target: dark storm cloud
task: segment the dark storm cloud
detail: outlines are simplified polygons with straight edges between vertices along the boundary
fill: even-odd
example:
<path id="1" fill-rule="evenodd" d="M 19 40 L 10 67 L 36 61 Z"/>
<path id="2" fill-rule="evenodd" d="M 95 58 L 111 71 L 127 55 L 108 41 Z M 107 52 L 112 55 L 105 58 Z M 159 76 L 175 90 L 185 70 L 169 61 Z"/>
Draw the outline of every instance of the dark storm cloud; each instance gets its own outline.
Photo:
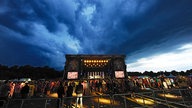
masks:
<path id="1" fill-rule="evenodd" d="M 78 42 L 74 37 L 70 35 L 74 28 L 74 14 L 72 14 L 75 6 L 75 4 L 68 1 L 61 2 L 49 1 L 1 1 L 0 14 L 0 20 L 2 48 L 5 51 L 1 51 L 0 55 L 1 57 L 0 62 L 4 64 L 12 65 L 17 64 L 21 65 L 25 64 L 40 65 L 48 65 L 57 68 L 61 68 L 64 63 L 64 53 L 77 53 L 76 46 L 79 47 Z M 10 56 L 15 52 L 16 52 L 15 56 Z"/>
<path id="2" fill-rule="evenodd" d="M 3 63 L 7 65 L 19 64 L 22 65 L 30 64 L 34 66 L 44 66 L 47 61 L 48 64 L 48 58 L 44 56 L 40 53 L 38 52 L 48 52 L 45 49 L 39 48 L 26 44 L 25 44 L 13 39 L 9 39 L 8 35 L 6 34 L 7 37 L 5 37 L 1 38 L 0 43 L 0 49 L 4 49 L 0 51 L 4 52 L 2 53 L 1 54 L 1 63 Z M 3 35 L 5 34 L 1 34 L 1 36 Z M 38 61 L 38 65 L 37 63 Z M 11 46 L 13 47 L 10 47 Z"/>
<path id="3" fill-rule="evenodd" d="M 153 10 L 153 7 L 151 11 L 153 12 L 147 11 L 150 13 L 145 13 L 144 15 L 137 17 L 132 20 L 128 20 L 125 17 L 122 21 L 123 29 L 125 29 L 130 32 L 130 34 L 126 34 L 125 37 L 132 37 L 131 39 L 127 38 L 123 38 L 126 39 L 126 40 L 122 46 L 126 46 L 127 45 L 131 47 L 131 49 L 135 49 L 135 47 L 140 47 L 141 49 L 141 45 L 144 47 L 146 47 L 142 45 L 146 45 L 149 46 L 155 44 L 155 43 L 160 44 L 162 40 L 166 41 L 174 37 L 180 32 L 185 32 L 185 29 L 188 33 L 187 29 L 191 29 L 191 19 L 192 15 L 190 15 L 190 11 L 188 11 L 188 12 L 184 10 L 183 11 L 179 10 L 183 7 L 180 3 L 174 4 L 169 3 L 169 5 L 164 5 L 164 3 L 154 6 L 159 9 L 157 9 Z M 184 17 L 181 16 L 186 16 Z M 136 27 L 133 26 L 138 26 Z M 179 8 L 178 6 L 179 4 Z"/>
<path id="4" fill-rule="evenodd" d="M 119 0 L 115 1 L 107 0 L 44 0 L 39 1 L 37 0 L 28 1 L 19 0 L 15 1 L 7 0 L 0 0 L 0 33 L 1 49 L 5 50 L 0 52 L 0 63 L 11 65 L 17 64 L 21 65 L 25 64 L 40 65 L 48 65 L 57 68 L 62 68 L 65 60 L 64 55 L 67 54 L 126 54 L 128 57 L 127 62 L 134 62 L 135 59 L 144 56 L 149 56 L 156 53 L 161 53 L 172 50 L 186 43 L 191 42 L 192 13 L 192 9 L 191 5 L 192 1 L 188 0 L 177 1 L 173 0 L 165 1 L 167 0 Z M 17 56 L 11 56 L 13 52 Z M 9 61 L 5 60 L 9 58 Z"/>
<path id="5" fill-rule="evenodd" d="M 129 44 L 124 43 L 122 46 L 136 46 L 130 48 L 128 47 L 121 50 L 126 50 L 129 52 L 134 52 L 134 50 L 138 50 L 147 49 L 144 51 L 150 51 L 150 53 L 148 53 L 148 55 L 156 53 L 161 53 L 167 51 L 175 50 L 178 45 L 180 45 L 191 42 L 192 36 L 191 37 L 192 15 L 190 14 L 192 11 L 192 9 L 189 4 L 190 4 L 189 1 L 173 2 L 167 1 L 169 2 L 162 2 L 155 6 L 155 10 L 152 10 L 149 15 L 147 14 L 142 18 L 144 19 L 148 19 L 141 22 L 144 22 L 144 26 L 139 28 L 142 29 L 138 32 L 136 32 L 135 39 L 126 42 Z"/>
<path id="6" fill-rule="evenodd" d="M 142 13 L 138 13 L 138 8 L 134 8 L 137 9 L 132 11 L 135 11 L 133 16 L 128 13 L 122 12 L 120 12 L 121 8 L 119 9 L 120 6 L 118 6 L 114 7 L 114 10 L 118 10 L 120 11 L 113 11 L 115 15 L 109 19 L 111 21 L 110 25 L 106 34 L 108 37 L 108 41 L 106 38 L 105 42 L 106 41 L 113 44 L 108 44 L 105 49 L 107 49 L 107 53 L 119 53 L 128 54 L 128 56 L 134 54 L 140 50 L 141 50 L 140 53 L 144 53 L 142 55 L 147 51 L 152 51 L 153 48 L 153 52 L 147 53 L 145 54 L 148 55 L 159 52 L 159 53 L 164 51 L 162 50 L 174 50 L 175 44 L 181 44 L 189 42 L 191 42 L 191 37 L 191 33 L 192 15 L 190 14 L 192 11 L 189 1 L 185 0 L 185 1 L 176 2 L 172 1 L 166 1 L 160 2 L 160 1 L 153 4 L 152 6 Z M 102 45 L 98 48 L 102 49 L 104 45 Z M 137 6 L 142 6 L 139 2 Z M 168 43 L 168 45 L 166 44 L 164 43 Z M 116 23 L 115 25 L 113 24 Z"/>

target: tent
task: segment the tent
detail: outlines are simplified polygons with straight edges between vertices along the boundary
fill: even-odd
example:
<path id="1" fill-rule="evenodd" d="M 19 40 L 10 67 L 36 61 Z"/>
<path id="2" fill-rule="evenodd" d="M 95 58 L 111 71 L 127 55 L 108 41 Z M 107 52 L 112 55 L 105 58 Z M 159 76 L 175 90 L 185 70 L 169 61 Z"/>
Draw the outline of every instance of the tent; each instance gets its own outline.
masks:
<path id="1" fill-rule="evenodd" d="M 24 82 L 27 81 L 31 81 L 31 78 L 22 78 L 18 81 Z"/>
<path id="2" fill-rule="evenodd" d="M 149 76 L 139 76 L 136 78 L 149 78 Z"/>
<path id="3" fill-rule="evenodd" d="M 191 74 L 189 75 L 187 76 L 191 78 L 192 78 L 192 74 Z"/>
<path id="4" fill-rule="evenodd" d="M 169 78 L 175 78 L 177 76 L 175 76 L 170 73 L 170 75 L 165 77 Z"/>

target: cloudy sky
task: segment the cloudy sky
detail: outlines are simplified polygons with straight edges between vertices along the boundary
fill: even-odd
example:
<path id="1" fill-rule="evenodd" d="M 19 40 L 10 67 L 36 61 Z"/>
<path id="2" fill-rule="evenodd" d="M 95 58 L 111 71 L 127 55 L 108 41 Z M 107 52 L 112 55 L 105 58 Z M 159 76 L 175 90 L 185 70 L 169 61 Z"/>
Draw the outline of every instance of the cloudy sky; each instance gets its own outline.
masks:
<path id="1" fill-rule="evenodd" d="M 126 56 L 127 71 L 164 71 L 179 70 L 177 71 L 192 69 L 192 0 L 0 0 L 0 64 L 11 66 L 16 65 L 48 66 L 62 70 L 65 62 L 65 54 L 125 54 Z"/>

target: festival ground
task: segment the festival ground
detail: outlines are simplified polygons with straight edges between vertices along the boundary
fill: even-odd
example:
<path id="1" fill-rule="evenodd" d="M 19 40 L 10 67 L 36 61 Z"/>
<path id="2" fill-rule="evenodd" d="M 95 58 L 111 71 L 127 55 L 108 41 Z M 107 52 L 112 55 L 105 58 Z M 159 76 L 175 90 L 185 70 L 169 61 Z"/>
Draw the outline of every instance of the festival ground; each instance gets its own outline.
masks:
<path id="1" fill-rule="evenodd" d="M 144 108 L 142 107 L 151 108 L 179 108 L 181 107 L 186 108 L 190 108 L 192 104 L 191 90 L 183 89 L 162 90 L 157 90 L 147 89 L 149 90 L 144 90 L 138 93 L 112 94 L 104 94 L 100 92 L 92 92 L 91 95 L 87 96 L 83 96 L 83 108 Z M 13 99 L 9 101 L 7 108 L 57 108 L 57 93 L 53 93 L 48 96 L 44 97 L 36 97 L 25 99 Z M 63 101 L 60 107 L 61 108 L 68 108 L 67 104 L 68 105 L 71 105 L 72 108 L 76 108 L 76 96 L 72 96 L 74 97 L 66 98 L 68 97 L 63 97 Z M 77 107 L 80 107 L 78 103 Z"/>

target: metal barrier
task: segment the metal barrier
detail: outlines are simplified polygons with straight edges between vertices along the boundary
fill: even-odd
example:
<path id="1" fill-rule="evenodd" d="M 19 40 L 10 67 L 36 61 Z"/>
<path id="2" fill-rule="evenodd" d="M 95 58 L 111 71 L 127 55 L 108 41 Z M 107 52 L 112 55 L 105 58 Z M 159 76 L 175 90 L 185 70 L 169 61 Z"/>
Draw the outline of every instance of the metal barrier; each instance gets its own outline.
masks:
<path id="1" fill-rule="evenodd" d="M 149 106 L 147 102 L 146 104 L 146 99 L 143 97 L 137 95 L 140 94 L 144 94 L 142 93 L 128 93 L 124 94 L 114 94 L 112 97 L 113 103 L 112 101 L 113 105 L 113 106 L 111 107 L 116 108 L 122 107 L 120 108 L 135 107 L 149 107 L 150 105 Z M 118 101 L 119 100 L 123 100 L 119 102 L 121 103 L 117 105 L 115 107 L 114 102 L 114 101 Z M 143 93 L 150 94 L 151 94 L 151 92 L 145 92 Z"/>
<path id="2" fill-rule="evenodd" d="M 0 104 L 1 106 L 0 107 L 5 108 L 6 106 L 6 101 L 4 100 L 0 100 Z"/>
<path id="3" fill-rule="evenodd" d="M 8 103 L 7 107 L 4 108 L 57 108 L 57 101 L 55 101 L 59 98 L 32 98 L 28 99 L 11 99 Z M 111 105 L 111 99 L 110 95 L 96 95 L 94 96 L 82 96 L 83 100 L 83 106 L 90 107 L 99 108 L 104 106 L 107 107 L 111 107 L 112 103 Z M 62 102 L 62 106 L 63 106 L 67 107 L 66 106 L 70 105 L 76 108 L 78 106 L 79 108 L 79 104 L 76 104 L 77 98 L 79 98 L 75 96 L 73 97 L 63 97 Z M 60 106 L 58 107 L 60 108 Z"/>
<path id="4" fill-rule="evenodd" d="M 112 96 L 112 100 L 114 101 L 120 98 L 120 97 L 124 97 L 124 100 L 120 101 L 125 103 L 123 103 L 123 106 L 117 106 L 123 108 L 127 108 L 127 106 L 132 107 L 161 107 L 173 108 L 177 107 L 192 108 L 192 103 L 191 90 L 185 89 L 170 89 L 168 90 L 151 90 L 148 92 L 146 92 L 134 93 L 134 97 L 130 96 L 132 95 L 131 93 L 123 94 L 115 94 Z M 130 106 L 131 101 L 137 103 L 136 105 L 132 106 Z M 113 101 L 112 103 L 114 103 Z M 113 106 L 114 108 L 114 105 Z"/>
<path id="5" fill-rule="evenodd" d="M 191 90 L 185 89 L 170 89 L 168 90 L 151 90 L 148 92 L 131 93 L 119 94 L 115 94 L 111 95 L 107 94 L 98 94 L 87 96 L 82 96 L 83 106 L 87 108 L 98 108 L 102 107 L 113 108 L 119 108 L 138 107 L 165 107 L 169 108 L 176 107 L 180 107 L 191 108 L 192 106 L 192 95 Z M 57 104 L 57 99 L 59 98 L 31 98 L 29 99 L 11 99 L 4 108 L 56 108 Z M 73 97 L 65 97 L 61 100 L 58 101 L 62 103 L 61 105 L 66 107 L 70 106 L 75 108 L 80 106 L 81 105 L 77 104 L 77 98 L 79 98 L 75 96 Z"/>
<path id="6" fill-rule="evenodd" d="M 108 108 L 112 106 L 111 101 L 111 96 L 106 94 L 97 94 L 99 95 L 89 96 L 82 96 L 83 106 L 86 107 L 91 108 L 91 107 L 95 108 L 106 107 Z M 63 105 L 66 106 L 80 107 L 80 105 L 81 104 L 77 103 L 77 98 L 80 98 L 75 96 L 73 97 L 64 97 L 63 100 Z"/>
<path id="7" fill-rule="evenodd" d="M 169 89 L 165 90 L 152 90 L 153 94 L 154 94 L 154 98 L 159 101 L 163 101 L 166 102 L 167 105 L 169 105 L 173 104 L 185 107 L 192 107 L 191 104 L 192 106 L 192 100 L 191 102 L 192 97 L 191 96 L 191 92 L 192 90 L 190 89 Z"/>
<path id="8" fill-rule="evenodd" d="M 57 102 L 61 103 L 60 102 L 60 99 L 56 98 L 30 98 L 28 99 L 13 99 L 9 100 L 6 107 L 4 108 L 44 108 L 55 107 L 57 106 Z M 58 107 L 60 108 L 60 106 Z"/>

